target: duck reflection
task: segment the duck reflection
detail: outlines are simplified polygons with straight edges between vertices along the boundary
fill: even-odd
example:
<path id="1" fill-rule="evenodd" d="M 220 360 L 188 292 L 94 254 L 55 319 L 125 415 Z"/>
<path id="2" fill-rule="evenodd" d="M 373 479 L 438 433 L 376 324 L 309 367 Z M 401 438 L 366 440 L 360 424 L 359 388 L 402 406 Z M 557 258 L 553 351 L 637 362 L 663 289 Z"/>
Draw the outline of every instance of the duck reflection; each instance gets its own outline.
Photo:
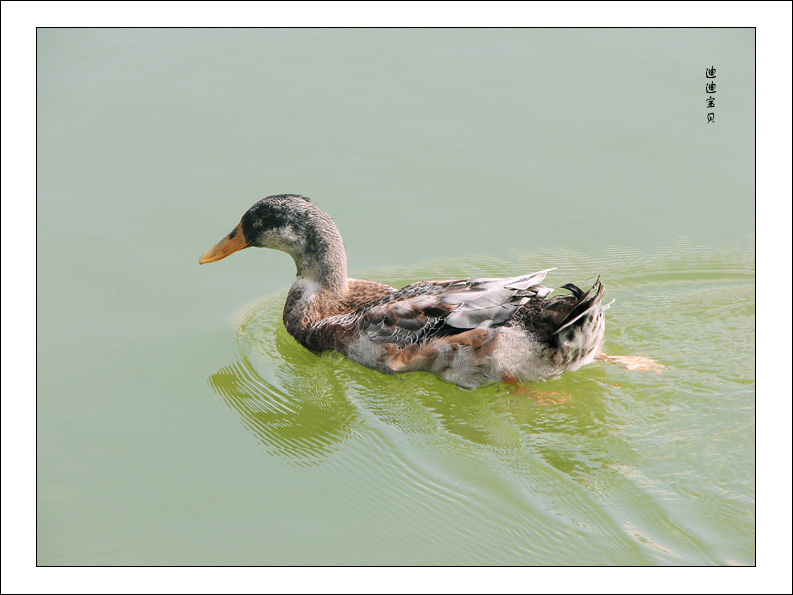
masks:
<path id="1" fill-rule="evenodd" d="M 244 424 L 270 453 L 278 455 L 295 464 L 316 464 L 333 451 L 347 438 L 361 419 L 334 375 L 333 365 L 303 349 L 287 334 L 280 321 L 280 310 L 284 295 L 266 297 L 246 305 L 236 314 L 232 322 L 237 329 L 237 343 L 238 361 L 219 370 L 207 379 L 210 385 L 228 405 L 239 413 Z"/>
<path id="2" fill-rule="evenodd" d="M 222 396 L 227 404 L 239 413 L 243 422 L 269 451 L 287 457 L 290 461 L 314 464 L 332 451 L 349 436 L 358 418 L 355 408 L 333 388 L 333 378 L 321 380 L 316 375 L 280 386 L 275 385 L 260 375 L 248 358 L 243 358 L 235 364 L 223 367 L 209 378 L 210 385 Z"/>
<path id="3" fill-rule="evenodd" d="M 314 355 L 297 344 L 280 323 L 281 295 L 252 305 L 234 322 L 238 327 L 238 361 L 217 371 L 208 379 L 211 386 L 239 414 L 245 426 L 255 434 L 267 451 L 299 464 L 318 464 L 369 421 L 398 427 L 403 433 L 433 435 L 447 433 L 510 457 L 540 456 L 545 462 L 568 474 L 587 473 L 608 463 L 603 445 L 624 452 L 609 429 L 609 408 L 598 405 L 609 390 L 607 371 L 598 363 L 576 375 L 556 381 L 518 387 L 495 385 L 471 391 L 457 387 L 426 373 L 387 376 L 358 365 L 335 354 Z"/>

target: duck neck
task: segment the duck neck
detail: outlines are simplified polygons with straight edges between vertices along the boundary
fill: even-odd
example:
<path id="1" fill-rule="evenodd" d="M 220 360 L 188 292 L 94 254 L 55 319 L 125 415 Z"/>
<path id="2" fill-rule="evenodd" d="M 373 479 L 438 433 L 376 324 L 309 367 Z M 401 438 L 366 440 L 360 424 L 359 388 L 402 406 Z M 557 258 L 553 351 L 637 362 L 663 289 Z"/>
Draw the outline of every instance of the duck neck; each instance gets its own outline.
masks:
<path id="1" fill-rule="evenodd" d="M 343 302 L 348 286 L 346 256 L 341 236 L 332 221 L 327 217 L 332 229 L 324 224 L 321 228 L 304 225 L 301 241 L 293 243 L 288 251 L 293 258 L 297 271 L 296 278 L 288 294 L 283 313 L 283 319 L 287 329 L 298 341 L 309 349 L 320 350 L 330 348 L 312 338 L 310 328 L 324 317 L 336 313 L 339 304 Z"/>
<path id="2" fill-rule="evenodd" d="M 341 298 L 347 291 L 348 285 L 346 253 L 342 239 L 337 227 L 330 217 L 319 211 L 307 221 L 303 222 L 301 233 L 303 241 L 292 244 L 293 249 L 289 251 L 295 263 L 297 273 L 295 284 L 304 287 L 304 293 L 323 293 L 331 297 Z"/>

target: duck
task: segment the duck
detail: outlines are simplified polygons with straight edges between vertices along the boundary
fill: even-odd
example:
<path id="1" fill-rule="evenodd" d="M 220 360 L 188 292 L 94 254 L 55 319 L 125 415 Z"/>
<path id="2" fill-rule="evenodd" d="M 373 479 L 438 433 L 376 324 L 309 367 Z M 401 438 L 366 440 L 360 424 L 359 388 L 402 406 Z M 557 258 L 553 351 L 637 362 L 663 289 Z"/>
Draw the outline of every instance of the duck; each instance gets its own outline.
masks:
<path id="1" fill-rule="evenodd" d="M 561 287 L 570 293 L 551 297 L 552 290 L 540 284 L 553 268 L 511 277 L 417 281 L 399 289 L 380 282 L 348 278 L 346 253 L 342 237 L 334 221 L 310 199 L 298 194 L 281 194 L 264 197 L 247 210 L 232 231 L 200 257 L 199 264 L 213 263 L 250 246 L 281 250 L 293 258 L 297 273 L 286 298 L 282 319 L 287 331 L 300 345 L 314 352 L 335 351 L 367 367 L 386 374 L 427 371 L 453 384 L 468 389 L 499 382 L 518 384 L 552 379 L 590 363 L 599 354 L 605 334 L 605 312 L 610 304 L 603 304 L 605 288 L 599 277 L 587 292 L 570 282 Z"/>

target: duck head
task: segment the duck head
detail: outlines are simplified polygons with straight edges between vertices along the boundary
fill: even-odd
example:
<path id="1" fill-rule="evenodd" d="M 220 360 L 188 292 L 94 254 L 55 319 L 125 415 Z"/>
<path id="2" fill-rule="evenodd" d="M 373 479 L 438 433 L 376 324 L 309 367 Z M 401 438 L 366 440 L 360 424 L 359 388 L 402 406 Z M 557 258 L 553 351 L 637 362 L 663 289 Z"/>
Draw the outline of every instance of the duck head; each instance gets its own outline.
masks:
<path id="1" fill-rule="evenodd" d="M 199 259 L 199 264 L 215 262 L 249 246 L 272 248 L 288 253 L 295 261 L 298 277 L 312 280 L 324 285 L 346 285 L 346 256 L 341 236 L 333 220 L 306 197 L 294 194 L 271 195 L 257 202 L 245 213 L 237 226 Z"/>

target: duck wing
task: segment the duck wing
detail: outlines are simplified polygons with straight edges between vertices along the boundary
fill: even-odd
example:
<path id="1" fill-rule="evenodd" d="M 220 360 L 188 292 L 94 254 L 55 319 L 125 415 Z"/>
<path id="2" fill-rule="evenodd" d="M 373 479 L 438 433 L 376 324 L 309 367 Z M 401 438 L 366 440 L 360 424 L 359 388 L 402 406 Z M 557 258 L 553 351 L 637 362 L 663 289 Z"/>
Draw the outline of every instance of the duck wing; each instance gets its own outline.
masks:
<path id="1" fill-rule="evenodd" d="M 425 281 L 412 284 L 369 305 L 359 311 L 358 326 L 362 334 L 377 343 L 391 343 L 401 347 L 413 344 L 421 344 L 433 338 L 455 334 L 479 327 L 488 328 L 506 323 L 520 307 L 535 298 L 545 298 L 553 291 L 539 284 L 548 272 L 553 268 L 526 275 L 507 278 L 483 278 L 448 281 Z"/>

